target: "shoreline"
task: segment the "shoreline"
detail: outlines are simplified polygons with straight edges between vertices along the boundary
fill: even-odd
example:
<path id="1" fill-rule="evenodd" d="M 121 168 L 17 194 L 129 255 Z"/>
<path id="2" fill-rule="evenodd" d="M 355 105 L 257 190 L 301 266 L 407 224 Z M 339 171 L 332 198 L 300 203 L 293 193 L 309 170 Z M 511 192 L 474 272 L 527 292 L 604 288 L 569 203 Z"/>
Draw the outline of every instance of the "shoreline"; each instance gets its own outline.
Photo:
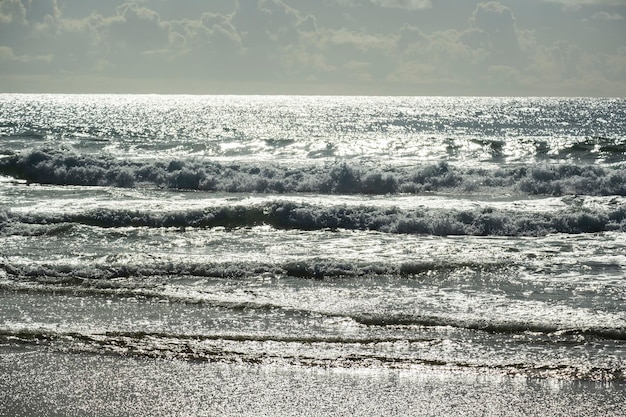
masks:
<path id="1" fill-rule="evenodd" d="M 544 379 L 432 368 L 406 371 L 385 369 L 331 369 L 288 366 L 190 362 L 172 359 L 153 359 L 107 355 L 60 353 L 39 349 L 23 351 L 0 349 L 0 368 L 0 416 L 62 416 L 69 415 L 170 416 L 174 415 L 215 416 L 266 415 L 270 416 L 345 415 L 378 416 L 408 415 L 417 416 L 445 415 L 518 416 L 615 416 L 620 415 L 626 402 L 626 382 L 571 381 L 548 378 Z"/>

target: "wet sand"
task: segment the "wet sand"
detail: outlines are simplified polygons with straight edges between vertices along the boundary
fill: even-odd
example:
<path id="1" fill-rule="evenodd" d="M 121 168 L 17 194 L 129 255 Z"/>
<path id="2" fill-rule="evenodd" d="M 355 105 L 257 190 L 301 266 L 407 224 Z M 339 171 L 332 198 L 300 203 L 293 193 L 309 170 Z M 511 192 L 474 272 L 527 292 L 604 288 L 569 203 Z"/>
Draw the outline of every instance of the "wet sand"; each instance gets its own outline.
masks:
<path id="1" fill-rule="evenodd" d="M 23 351 L 2 349 L 0 353 L 0 416 L 303 416 L 505 416 L 622 416 L 626 399 L 626 381 L 608 383 L 529 378 L 424 367 L 410 370 L 366 369 L 326 369 L 289 366 L 186 362 L 177 360 L 48 352 L 42 349 Z"/>

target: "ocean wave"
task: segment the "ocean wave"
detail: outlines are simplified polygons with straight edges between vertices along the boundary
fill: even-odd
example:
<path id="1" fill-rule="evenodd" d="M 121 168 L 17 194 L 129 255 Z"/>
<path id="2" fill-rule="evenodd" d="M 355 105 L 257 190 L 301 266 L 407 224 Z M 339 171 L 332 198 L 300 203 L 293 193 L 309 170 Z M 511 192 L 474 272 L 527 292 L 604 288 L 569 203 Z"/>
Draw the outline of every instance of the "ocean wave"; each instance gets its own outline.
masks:
<path id="1" fill-rule="evenodd" d="M 43 341 L 58 338 L 73 338 L 77 340 L 102 340 L 106 338 L 117 339 L 125 338 L 138 340 L 143 339 L 176 339 L 182 341 L 215 341 L 254 342 L 304 343 L 309 344 L 318 343 L 341 344 L 372 344 L 401 342 L 416 343 L 441 343 L 440 339 L 436 338 L 418 337 L 407 338 L 402 336 L 338 335 L 295 335 L 254 333 L 248 334 L 183 334 L 160 332 L 132 331 L 108 331 L 103 334 L 83 334 L 75 332 L 62 332 L 50 329 L 0 329 L 0 338 L 12 339 L 16 341 L 27 342 L 31 340 Z"/>
<path id="2" fill-rule="evenodd" d="M 626 327 L 603 327 L 563 328 L 557 324 L 524 322 L 512 320 L 499 322 L 494 321 L 461 319 L 455 317 L 399 315 L 394 316 L 382 315 L 355 315 L 350 317 L 358 323 L 369 326 L 417 326 L 430 327 L 441 326 L 480 331 L 490 333 L 513 334 L 532 333 L 558 336 L 563 337 L 573 337 L 598 338 L 612 340 L 626 340 Z"/>
<path id="3" fill-rule="evenodd" d="M 383 313 L 347 312 L 301 307 L 270 300 L 264 297 L 258 298 L 252 293 L 233 294 L 229 292 L 226 297 L 218 292 L 208 292 L 152 279 L 113 280 L 98 278 L 83 278 L 84 271 L 44 266 L 37 268 L 26 266 L 10 266 L 5 264 L 0 266 L 11 276 L 0 282 L 0 291 L 52 294 L 56 296 L 63 294 L 89 297 L 94 295 L 139 300 L 179 303 L 235 311 L 280 312 L 287 315 L 295 314 L 300 317 L 323 317 L 347 319 L 359 325 L 369 327 L 450 328 L 496 334 L 518 335 L 527 334 L 541 335 L 551 338 L 551 343 L 558 341 L 565 343 L 580 342 L 581 338 L 587 340 L 601 339 L 620 341 L 626 341 L 626 329 L 622 321 L 609 325 L 585 325 L 578 327 L 574 324 L 549 321 L 529 321 L 525 319 L 472 317 L 462 314 L 412 314 L 388 312 Z M 278 266 L 272 269 L 278 272 L 289 276 L 289 271 Z M 389 272 L 402 270 L 402 266 L 397 267 L 389 266 Z M 436 273 L 437 269 L 427 270 Z M 143 268 L 146 274 L 149 268 Z M 160 271 L 164 276 L 167 271 Z M 134 275 L 135 279 L 142 275 Z M 111 272 L 104 270 L 103 274 Z"/>
<path id="4" fill-rule="evenodd" d="M 563 361 L 532 361 L 524 362 L 466 360 L 444 356 L 435 360 L 430 353 L 419 353 L 412 355 L 393 354 L 389 344 L 400 343 L 404 349 L 408 345 L 419 347 L 416 352 L 436 349 L 441 340 L 416 338 L 409 340 L 389 338 L 371 338 L 331 337 L 327 338 L 291 337 L 264 335 L 193 335 L 143 332 L 113 332 L 101 334 L 56 331 L 48 329 L 20 330 L 0 329 L 0 343 L 4 348 L 17 347 L 21 349 L 45 347 L 54 351 L 97 354 L 107 354 L 164 359 L 173 359 L 200 362 L 238 363 L 255 364 L 274 364 L 329 368 L 372 368 L 413 369 L 423 366 L 462 370 L 480 370 L 514 375 L 575 380 L 620 381 L 626 379 L 626 369 L 618 365 L 591 366 Z"/>
<path id="5" fill-rule="evenodd" d="M 323 230 L 358 230 L 402 234 L 418 234 L 442 236 L 453 235 L 538 236 L 553 233 L 576 234 L 626 230 L 626 206 L 618 203 L 592 210 L 588 207 L 573 205 L 564 209 L 548 212 L 527 212 L 489 207 L 466 209 L 439 209 L 431 208 L 401 209 L 396 207 L 354 206 L 325 206 L 287 201 L 272 201 L 267 203 L 246 205 L 234 205 L 175 211 L 145 211 L 123 208 L 118 209 L 108 208 L 96 209 L 79 212 L 50 213 L 42 212 L 20 212 L 9 210 L 0 210 L 0 234 L 36 234 L 42 227 L 49 228 L 55 225 L 79 224 L 107 228 L 115 227 L 184 228 L 211 228 L 215 227 L 238 228 L 268 225 L 278 229 Z M 63 230 L 52 228 L 51 232 L 59 233 Z"/>
<path id="6" fill-rule="evenodd" d="M 552 344 L 562 343 L 569 344 L 582 338 L 588 340 L 596 340 L 600 339 L 618 341 L 626 341 L 626 327 L 595 326 L 575 327 L 564 327 L 556 323 L 535 323 L 524 321 L 517 321 L 513 319 L 501 321 L 497 320 L 473 319 L 452 316 L 430 315 L 372 315 L 365 313 L 355 313 L 347 314 L 301 309 L 263 303 L 233 301 L 231 302 L 205 303 L 211 306 L 233 310 L 281 310 L 306 316 L 310 315 L 349 319 L 360 325 L 371 327 L 392 327 L 451 328 L 497 334 L 523 334 L 547 337 Z M 292 342 L 375 343 L 395 341 L 431 341 L 422 337 L 406 339 L 406 336 L 389 338 L 372 337 L 332 336 L 317 335 L 311 336 L 274 336 L 260 335 L 255 336 L 225 335 L 224 334 L 191 336 L 200 339 L 221 339 L 237 341 L 270 341 Z M 140 293 L 128 291 L 124 295 L 137 297 Z M 182 337 L 174 334 L 157 335 L 161 337 Z M 145 332 L 138 332 L 138 336 L 145 336 Z M 106 335 L 120 335 L 114 332 Z M 76 290 L 71 293 L 77 295 Z M 11 288 L 14 292 L 17 287 Z M 165 293 L 162 298 L 166 297 Z"/>
<path id="7" fill-rule="evenodd" d="M 149 186 L 176 189 L 233 192 L 282 193 L 308 192 L 330 194 L 360 194 L 383 195 L 393 193 L 417 193 L 433 191 L 451 191 L 474 192 L 497 189 L 536 195 L 558 195 L 573 194 L 596 195 L 626 195 L 626 170 L 619 166 L 569 163 L 551 164 L 541 163 L 492 169 L 459 167 L 443 162 L 410 167 L 384 167 L 364 162 L 349 161 L 295 166 L 267 163 L 223 163 L 198 159 L 159 161 L 143 161 L 119 160 L 105 154 L 80 154 L 70 150 L 56 149 L 36 149 L 17 153 L 5 150 L 0 162 L 0 174 L 36 183 L 64 185 L 131 187 Z"/>
<path id="8" fill-rule="evenodd" d="M 159 292 L 155 293 L 151 286 L 145 287 L 141 282 L 135 283 L 116 280 L 122 278 L 149 278 L 174 276 L 179 277 L 239 279 L 254 277 L 275 276 L 285 276 L 308 279 L 321 279 L 390 276 L 410 277 L 448 272 L 455 270 L 469 269 L 483 272 L 508 268 L 514 264 L 508 258 L 506 262 L 486 261 L 450 261 L 420 260 L 398 263 L 358 263 L 320 259 L 311 259 L 280 263 L 237 262 L 223 263 L 199 262 L 159 262 L 134 264 L 130 263 L 117 263 L 108 261 L 88 263 L 80 265 L 59 263 L 27 264 L 11 263 L 7 261 L 0 261 L 0 271 L 21 282 L 0 283 L 0 287 L 8 285 L 11 289 L 42 290 L 58 291 L 60 287 L 66 287 L 71 291 L 76 291 L 81 288 L 90 291 L 110 291 L 114 293 L 130 291 L 135 296 L 156 297 L 167 296 Z M 47 287 L 22 286 L 29 282 L 51 286 Z"/>

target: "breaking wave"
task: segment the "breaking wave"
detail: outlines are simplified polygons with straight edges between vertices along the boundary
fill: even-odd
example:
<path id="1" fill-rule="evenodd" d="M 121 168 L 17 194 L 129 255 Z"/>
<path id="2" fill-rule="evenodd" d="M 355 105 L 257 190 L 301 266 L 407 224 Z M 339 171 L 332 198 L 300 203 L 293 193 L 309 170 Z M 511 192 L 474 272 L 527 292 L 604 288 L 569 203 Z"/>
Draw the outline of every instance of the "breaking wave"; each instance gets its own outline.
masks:
<path id="1" fill-rule="evenodd" d="M 0 211 L 0 233 L 7 235 L 62 233 L 71 224 L 80 224 L 99 227 L 202 228 L 224 227 L 235 228 L 268 225 L 278 229 L 321 230 L 357 230 L 404 234 L 418 234 L 442 236 L 452 235 L 497 236 L 536 236 L 554 233 L 567 233 L 571 234 L 626 230 L 626 205 L 617 203 L 603 210 L 593 210 L 583 207 L 576 207 L 550 212 L 527 212 L 493 208 L 451 209 L 447 210 L 427 208 L 401 209 L 396 207 L 350 206 L 345 205 L 328 207 L 288 201 L 276 201 L 262 204 L 224 206 L 166 212 L 103 208 L 81 212 L 59 213 L 48 213 L 44 212 L 24 213 L 8 210 Z"/>
<path id="2" fill-rule="evenodd" d="M 419 260 L 397 263 L 359 263 L 321 259 L 300 260 L 281 263 L 237 262 L 159 262 L 130 264 L 116 262 L 106 259 L 101 262 L 85 264 L 81 266 L 70 264 L 20 264 L 0 261 L 0 270 L 14 278 L 44 285 L 52 285 L 53 291 L 57 291 L 60 286 L 71 286 L 74 290 L 79 287 L 91 290 L 117 291 L 136 290 L 136 285 L 129 285 L 112 280 L 132 277 L 137 278 L 179 276 L 206 278 L 242 279 L 250 277 L 271 275 L 278 276 L 287 276 L 310 279 L 385 276 L 415 276 L 468 268 L 483 271 L 507 268 L 512 265 L 510 259 L 503 263 L 492 261 L 453 261 Z M 139 295 L 151 296 L 151 292 Z"/>
<path id="3" fill-rule="evenodd" d="M 67 150 L 37 149 L 18 153 L 4 151 L 5 156 L 0 160 L 0 174 L 35 183 L 65 185 L 132 187 L 149 186 L 176 189 L 233 192 L 281 193 L 308 192 L 332 194 L 363 194 L 382 195 L 392 193 L 416 193 L 432 191 L 460 191 L 467 192 L 503 189 L 534 195 L 555 195 L 574 194 L 597 195 L 626 195 L 626 170 L 618 166 L 583 165 L 570 163 L 521 165 L 494 169 L 457 167 L 445 162 L 411 167 L 383 167 L 363 162 L 339 162 L 306 165 L 298 167 L 277 164 L 241 163 L 222 163 L 206 160 L 135 161 L 119 160 L 105 154 L 95 155 L 80 154 Z"/>

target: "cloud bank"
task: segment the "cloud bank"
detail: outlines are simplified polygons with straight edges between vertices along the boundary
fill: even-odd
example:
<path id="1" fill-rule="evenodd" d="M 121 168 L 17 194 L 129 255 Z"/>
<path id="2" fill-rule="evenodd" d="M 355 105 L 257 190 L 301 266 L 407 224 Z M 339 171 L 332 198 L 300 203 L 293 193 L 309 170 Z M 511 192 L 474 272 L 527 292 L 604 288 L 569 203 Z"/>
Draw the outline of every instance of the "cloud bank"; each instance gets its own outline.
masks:
<path id="1" fill-rule="evenodd" d="M 379 94 L 452 95 L 626 95 L 626 47 L 618 40 L 626 38 L 626 5 L 619 1 L 565 0 L 523 2 L 477 1 L 450 8 L 450 0 L 435 3 L 428 0 L 371 0 L 367 2 L 328 0 L 317 2 L 270 0 L 230 0 L 218 4 L 181 0 L 174 5 L 162 0 L 146 0 L 139 2 L 76 0 L 1 0 L 0 5 L 0 91 L 215 93 Z"/>

